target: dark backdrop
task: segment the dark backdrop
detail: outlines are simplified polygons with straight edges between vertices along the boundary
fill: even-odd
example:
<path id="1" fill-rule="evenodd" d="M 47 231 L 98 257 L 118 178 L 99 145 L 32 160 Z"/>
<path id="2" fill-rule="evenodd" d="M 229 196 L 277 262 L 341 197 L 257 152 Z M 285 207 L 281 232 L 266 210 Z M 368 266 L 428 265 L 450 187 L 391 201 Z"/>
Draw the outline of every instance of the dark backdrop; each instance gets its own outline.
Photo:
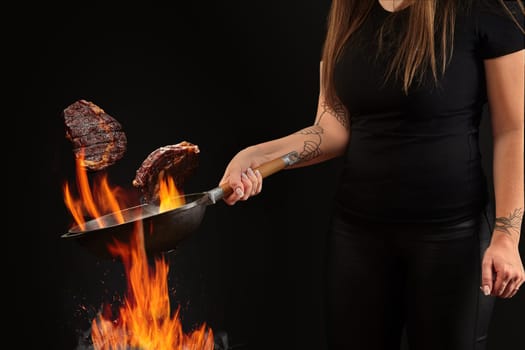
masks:
<path id="1" fill-rule="evenodd" d="M 74 349 L 101 305 L 122 295 L 125 287 L 123 269 L 118 262 L 99 259 L 72 241 L 61 239 L 71 220 L 62 200 L 62 182 L 73 172 L 71 147 L 64 139 L 61 110 L 78 99 L 86 99 L 96 103 L 121 122 L 128 137 L 128 149 L 124 158 L 110 169 L 110 182 L 128 187 L 141 161 L 157 147 L 186 140 L 198 144 L 201 151 L 198 169 L 186 184 L 186 192 L 201 192 L 216 186 L 229 159 L 239 150 L 251 144 L 285 135 L 308 125 L 314 120 L 318 90 L 319 59 L 329 1 L 235 1 L 172 2 L 170 9 L 142 4 L 114 9 L 66 5 L 59 10 L 46 7 L 47 16 L 40 16 L 36 10 L 31 40 L 27 83 L 24 89 L 24 109 L 39 121 L 44 141 L 39 143 L 40 163 L 40 229 L 32 244 L 36 252 L 36 284 L 37 328 L 44 328 L 37 342 L 44 349 Z M 200 228 L 167 256 L 170 264 L 169 282 L 173 306 L 180 306 L 183 325 L 188 330 L 205 322 L 216 332 L 227 332 L 231 345 L 245 345 L 245 349 L 322 349 L 323 326 L 320 302 L 324 237 L 338 170 L 338 160 L 312 167 L 282 172 L 265 180 L 263 194 L 230 208 L 221 202 L 208 208 Z M 519 329 L 525 310 L 523 294 L 511 300 L 498 301 L 491 328 L 490 349 L 523 348 L 525 343 Z M 482 135 L 486 166 L 490 169 L 489 126 L 485 117 Z"/>

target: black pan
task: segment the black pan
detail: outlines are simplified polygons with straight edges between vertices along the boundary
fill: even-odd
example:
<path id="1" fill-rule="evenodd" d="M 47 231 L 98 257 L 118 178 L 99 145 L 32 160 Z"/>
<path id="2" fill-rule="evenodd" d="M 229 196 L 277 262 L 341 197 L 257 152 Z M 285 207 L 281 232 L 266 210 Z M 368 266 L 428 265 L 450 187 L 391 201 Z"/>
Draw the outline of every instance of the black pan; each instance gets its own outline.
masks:
<path id="1" fill-rule="evenodd" d="M 158 203 L 147 203 L 125 209 L 118 212 L 108 214 L 86 222 L 83 229 L 78 226 L 73 227 L 60 237 L 67 239 L 73 239 L 98 257 L 111 258 L 108 246 L 116 241 L 125 243 L 129 241 L 138 224 L 142 224 L 144 231 L 144 243 L 147 254 L 153 255 L 174 250 L 179 242 L 187 237 L 199 227 L 208 205 L 214 204 L 219 200 L 231 194 L 232 190 L 228 185 L 222 185 L 205 192 L 189 194 L 182 196 L 184 205 L 171 210 L 160 212 Z M 293 152 L 263 164 L 258 168 L 263 178 L 271 175 L 295 163 L 299 160 L 297 153 Z M 119 223 L 119 217 L 124 217 L 124 222 Z"/>

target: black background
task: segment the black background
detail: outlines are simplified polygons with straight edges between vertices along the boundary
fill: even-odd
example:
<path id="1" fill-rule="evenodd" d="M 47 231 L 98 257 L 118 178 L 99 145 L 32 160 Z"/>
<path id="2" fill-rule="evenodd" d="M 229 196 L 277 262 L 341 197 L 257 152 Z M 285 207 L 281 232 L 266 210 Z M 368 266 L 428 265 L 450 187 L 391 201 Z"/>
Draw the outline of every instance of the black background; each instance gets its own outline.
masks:
<path id="1" fill-rule="evenodd" d="M 319 61 L 329 1 L 271 1 L 257 2 L 236 0 L 225 2 L 172 2 L 170 9 L 142 4 L 113 9 L 65 5 L 58 10 L 46 8 L 47 16 L 31 18 L 34 29 L 25 45 L 31 52 L 25 71 L 30 73 L 24 88 L 24 110 L 40 121 L 40 134 L 45 136 L 39 144 L 40 231 L 31 243 L 36 253 L 35 279 L 32 283 L 31 303 L 39 307 L 35 327 L 43 332 L 36 340 L 40 349 L 73 349 L 102 304 L 121 296 L 126 288 L 123 268 L 118 262 L 96 258 L 74 242 L 60 238 L 72 222 L 62 200 L 62 184 L 73 172 L 71 148 L 64 138 L 61 110 L 78 99 L 91 100 L 121 122 L 128 136 L 128 149 L 124 158 L 110 169 L 110 182 L 129 188 L 136 170 L 144 158 L 157 147 L 185 140 L 197 144 L 201 151 L 198 169 L 186 185 L 186 192 L 202 192 L 216 186 L 229 159 L 239 150 L 251 144 L 287 135 L 312 123 L 315 115 L 319 82 Z M 230 207 L 221 202 L 209 207 L 199 229 L 167 256 L 170 265 L 169 282 L 173 306 L 181 306 L 182 322 L 187 331 L 205 322 L 216 332 L 227 332 L 231 345 L 245 345 L 245 349 L 322 349 L 323 326 L 320 300 L 324 241 L 339 163 L 335 160 L 315 166 L 278 173 L 265 180 L 262 195 Z M 498 300 L 491 328 L 490 349 L 525 348 L 522 331 L 525 302 L 522 294 L 510 300 Z M 485 161 L 490 177 L 490 133 L 487 114 L 483 120 L 482 136 Z"/>

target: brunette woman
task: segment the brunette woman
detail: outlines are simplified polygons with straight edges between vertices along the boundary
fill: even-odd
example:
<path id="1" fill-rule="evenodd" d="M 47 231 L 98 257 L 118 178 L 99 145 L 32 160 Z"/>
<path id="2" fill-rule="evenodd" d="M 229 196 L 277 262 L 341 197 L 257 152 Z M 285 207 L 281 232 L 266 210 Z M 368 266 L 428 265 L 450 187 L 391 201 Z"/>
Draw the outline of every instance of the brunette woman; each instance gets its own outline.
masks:
<path id="1" fill-rule="evenodd" d="M 514 297 L 525 279 L 525 272 L 518 248 L 524 205 L 524 52 L 523 3 L 517 0 L 515 9 L 498 0 L 333 0 L 328 19 L 328 28 L 320 65 L 321 83 L 317 113 L 314 124 L 292 134 L 243 149 L 230 160 L 220 184 L 228 183 L 235 191 L 224 200 L 231 205 L 261 193 L 263 180 L 256 168 L 265 162 L 289 153 L 301 160 L 290 168 L 312 165 L 336 157 L 345 157 L 331 222 L 326 277 L 327 342 L 330 349 L 399 349 L 402 331 L 405 326 L 410 349 L 431 350 L 484 349 L 494 299 Z M 487 102 L 493 133 L 493 202 L 482 166 L 478 136 L 483 110 Z"/>

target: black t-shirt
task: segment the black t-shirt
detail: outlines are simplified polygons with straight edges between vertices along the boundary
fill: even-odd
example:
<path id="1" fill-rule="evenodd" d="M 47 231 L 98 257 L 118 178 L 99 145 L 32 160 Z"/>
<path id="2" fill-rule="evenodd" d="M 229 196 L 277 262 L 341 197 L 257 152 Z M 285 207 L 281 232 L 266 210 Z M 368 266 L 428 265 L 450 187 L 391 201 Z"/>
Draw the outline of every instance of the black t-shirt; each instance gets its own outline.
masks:
<path id="1" fill-rule="evenodd" d="M 468 15 L 462 12 L 457 16 L 453 55 L 444 75 L 440 77 L 437 85 L 430 79 L 421 85 L 414 85 L 405 95 L 400 81 L 394 78 L 384 82 L 385 72 L 396 46 L 385 36 L 382 54 L 377 57 L 379 28 L 387 20 L 393 20 L 393 28 L 401 28 L 408 18 L 409 8 L 391 14 L 376 1 L 364 25 L 350 38 L 334 71 L 336 93 L 349 111 L 351 136 L 345 158 L 341 182 L 337 195 L 337 209 L 345 215 L 385 222 L 452 223 L 477 215 L 487 201 L 488 188 L 482 167 L 478 136 L 483 107 L 487 100 L 483 60 L 508 54 L 524 48 L 524 36 L 511 19 L 505 15 L 474 9 Z"/>

